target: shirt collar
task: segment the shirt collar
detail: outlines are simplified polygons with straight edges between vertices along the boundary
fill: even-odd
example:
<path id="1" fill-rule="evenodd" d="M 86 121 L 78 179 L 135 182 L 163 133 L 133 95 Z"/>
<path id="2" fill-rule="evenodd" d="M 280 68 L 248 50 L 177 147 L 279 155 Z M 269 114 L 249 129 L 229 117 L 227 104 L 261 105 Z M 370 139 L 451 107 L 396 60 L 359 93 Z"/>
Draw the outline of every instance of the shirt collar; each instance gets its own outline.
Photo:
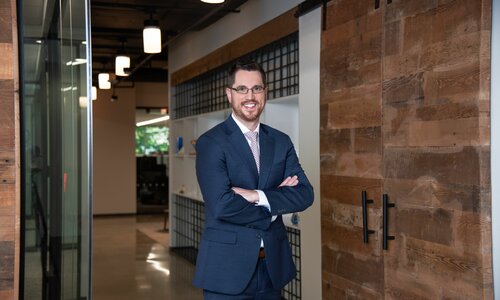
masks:
<path id="1" fill-rule="evenodd" d="M 250 131 L 245 125 L 234 116 L 234 114 L 231 114 L 232 117 L 235 122 L 238 126 L 242 132 L 244 134 Z M 260 125 L 260 121 L 254 131 L 255 132 L 259 133 Z"/>

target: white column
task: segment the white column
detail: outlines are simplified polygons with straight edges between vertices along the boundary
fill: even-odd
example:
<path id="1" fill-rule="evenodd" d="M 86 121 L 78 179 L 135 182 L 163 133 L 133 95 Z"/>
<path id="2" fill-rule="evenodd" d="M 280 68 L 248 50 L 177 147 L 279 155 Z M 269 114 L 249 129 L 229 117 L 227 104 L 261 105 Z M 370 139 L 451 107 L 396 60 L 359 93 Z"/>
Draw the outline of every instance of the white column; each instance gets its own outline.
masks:
<path id="1" fill-rule="evenodd" d="M 319 133 L 320 123 L 320 60 L 321 38 L 321 15 L 322 11 L 320 7 L 299 18 L 299 63 L 300 77 L 299 88 L 300 92 L 299 99 L 299 150 L 301 163 L 314 189 L 315 197 L 314 204 L 304 212 L 300 214 L 301 244 L 301 267 L 302 299 L 322 299 L 321 240 L 320 187 L 320 137 Z"/>

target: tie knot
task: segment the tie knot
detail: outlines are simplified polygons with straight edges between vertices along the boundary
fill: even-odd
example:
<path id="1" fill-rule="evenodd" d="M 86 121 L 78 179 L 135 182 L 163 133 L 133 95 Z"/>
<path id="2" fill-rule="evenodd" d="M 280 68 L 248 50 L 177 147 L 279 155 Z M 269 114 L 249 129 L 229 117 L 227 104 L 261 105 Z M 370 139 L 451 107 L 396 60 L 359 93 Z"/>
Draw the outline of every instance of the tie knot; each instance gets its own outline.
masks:
<path id="1" fill-rule="evenodd" d="M 250 139 L 251 142 L 257 142 L 257 140 L 258 132 L 251 131 L 247 131 L 249 132 L 245 133 L 245 136 Z"/>

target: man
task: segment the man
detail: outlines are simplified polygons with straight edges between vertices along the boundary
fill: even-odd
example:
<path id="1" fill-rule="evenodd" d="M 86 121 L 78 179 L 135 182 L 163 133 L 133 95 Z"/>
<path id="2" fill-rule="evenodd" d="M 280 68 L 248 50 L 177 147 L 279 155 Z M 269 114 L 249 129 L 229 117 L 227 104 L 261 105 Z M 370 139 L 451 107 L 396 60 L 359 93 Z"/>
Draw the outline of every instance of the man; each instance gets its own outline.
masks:
<path id="1" fill-rule="evenodd" d="M 194 280 L 194 285 L 204 289 L 204 299 L 280 299 L 280 290 L 297 275 L 281 215 L 305 210 L 313 201 L 313 189 L 300 165 L 290 138 L 284 133 L 260 123 L 259 119 L 266 102 L 265 72 L 256 62 L 240 63 L 230 69 L 226 94 L 233 113 L 224 121 L 202 135 L 197 141 L 196 173 L 205 204 L 205 227 L 199 249 Z"/>

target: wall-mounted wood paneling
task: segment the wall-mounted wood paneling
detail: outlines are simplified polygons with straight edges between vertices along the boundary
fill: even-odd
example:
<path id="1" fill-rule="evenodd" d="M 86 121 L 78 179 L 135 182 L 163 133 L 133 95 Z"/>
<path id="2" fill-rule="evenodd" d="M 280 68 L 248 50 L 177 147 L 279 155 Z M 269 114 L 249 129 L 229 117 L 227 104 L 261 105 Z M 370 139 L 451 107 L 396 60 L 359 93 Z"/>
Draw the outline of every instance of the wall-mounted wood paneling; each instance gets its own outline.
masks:
<path id="1" fill-rule="evenodd" d="M 374 8 L 375 1 L 339 1 L 331 1 L 328 7 L 327 30 L 323 32 L 321 83 L 321 113 L 323 281 L 323 295 L 325 299 L 355 298 L 422 299 L 492 299 L 490 171 L 489 158 L 489 96 L 491 0 L 458 1 L 406 0 L 380 1 L 380 8 Z M 385 192 L 397 207 L 389 209 L 389 233 L 397 238 L 389 243 L 388 250 L 381 250 L 379 229 L 381 224 L 380 195 Z M 369 244 L 363 244 L 361 236 L 361 190 L 367 190 L 369 198 L 375 200 L 375 205 L 369 205 L 369 228 L 377 230 Z M 377 280 L 360 273 L 360 259 L 366 269 L 382 277 Z"/>
<path id="2" fill-rule="evenodd" d="M 323 290 L 323 299 L 346 299 L 350 298 L 377 299 L 384 293 L 384 264 L 380 237 L 380 202 L 376 201 L 370 208 L 368 215 L 370 229 L 376 230 L 377 234 L 369 236 L 370 244 L 363 244 L 363 237 L 361 211 L 361 191 L 367 191 L 368 198 L 377 200 L 381 198 L 382 174 L 382 123 L 381 106 L 382 82 L 383 14 L 381 10 L 375 10 L 373 1 L 364 0 L 358 1 L 330 1 L 327 11 L 327 28 L 322 35 L 321 58 L 321 117 L 320 125 L 321 183 Z"/>
<path id="3" fill-rule="evenodd" d="M 0 123 L 0 299 L 17 299 L 19 275 L 19 222 L 20 218 L 19 169 L 19 146 L 18 89 L 18 74 L 16 10 L 16 1 L 0 1 Z"/>

